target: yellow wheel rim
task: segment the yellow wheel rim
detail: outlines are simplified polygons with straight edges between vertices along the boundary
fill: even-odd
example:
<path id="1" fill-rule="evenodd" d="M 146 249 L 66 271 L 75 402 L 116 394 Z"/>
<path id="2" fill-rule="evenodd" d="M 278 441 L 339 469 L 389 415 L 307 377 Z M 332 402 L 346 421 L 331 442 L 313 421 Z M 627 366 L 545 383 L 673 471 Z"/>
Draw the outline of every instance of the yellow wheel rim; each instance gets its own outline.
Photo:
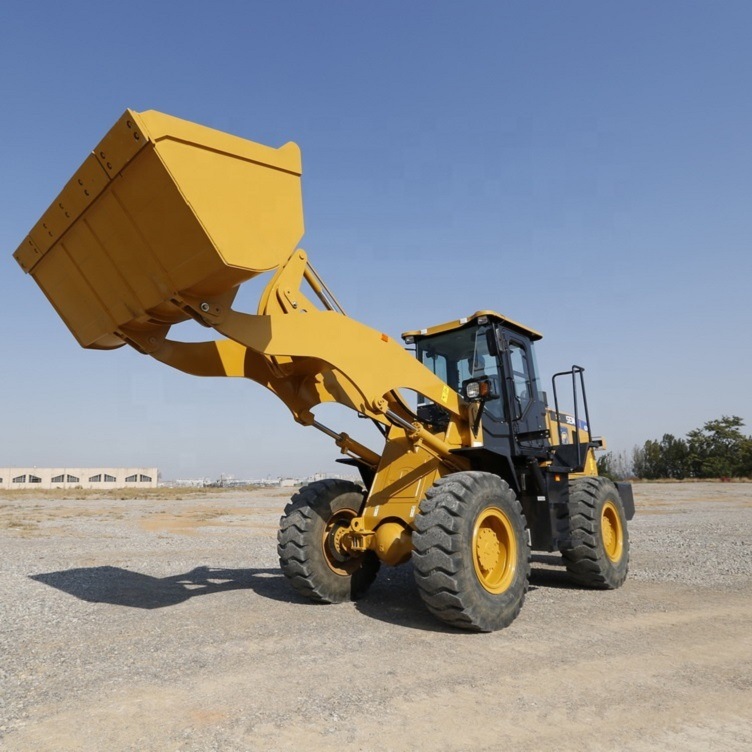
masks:
<path id="1" fill-rule="evenodd" d="M 514 580 L 517 564 L 517 542 L 514 529 L 509 519 L 501 509 L 490 506 L 482 511 L 475 522 L 472 539 L 472 555 L 475 572 L 482 586 L 490 593 L 497 594 L 504 592 Z"/>
<path id="2" fill-rule="evenodd" d="M 322 546 L 326 562 L 332 571 L 341 576 L 349 576 L 360 564 L 359 558 L 351 557 L 340 548 L 340 542 L 345 533 L 349 528 L 352 519 L 357 516 L 357 510 L 344 508 L 334 513 L 327 523 L 322 538 Z"/>
<path id="3" fill-rule="evenodd" d="M 601 537 L 605 553 L 612 562 L 618 562 L 622 556 L 623 548 L 623 531 L 621 519 L 616 506 L 612 501 L 606 501 L 603 506 L 601 514 Z"/>

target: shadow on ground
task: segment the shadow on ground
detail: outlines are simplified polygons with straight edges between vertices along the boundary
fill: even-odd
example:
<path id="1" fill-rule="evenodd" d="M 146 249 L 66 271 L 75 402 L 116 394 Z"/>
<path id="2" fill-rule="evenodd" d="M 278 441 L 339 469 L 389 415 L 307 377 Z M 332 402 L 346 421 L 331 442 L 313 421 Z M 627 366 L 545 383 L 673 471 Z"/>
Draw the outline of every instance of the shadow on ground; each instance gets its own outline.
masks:
<path id="1" fill-rule="evenodd" d="M 531 569 L 529 590 L 534 590 L 538 587 L 579 590 L 583 589 L 571 580 L 560 554 L 532 554 L 531 559 Z M 535 565 L 544 565 L 541 568 Z"/>
<path id="2" fill-rule="evenodd" d="M 261 597 L 293 604 L 314 604 L 294 591 L 279 569 L 229 569 L 200 566 L 186 573 L 160 578 L 114 566 L 99 566 L 31 575 L 31 579 L 91 603 L 104 603 L 133 608 L 156 609 L 176 605 L 196 596 L 244 589 L 251 590 Z M 356 602 L 357 610 L 368 617 L 399 626 L 435 632 L 461 632 L 441 623 L 428 612 L 419 596 L 412 565 L 408 564 L 397 568 L 382 568 L 376 581 L 365 597 Z M 530 591 L 539 587 L 576 588 L 563 569 L 541 568 L 533 566 L 530 579 Z M 552 556 L 534 555 L 531 563 L 547 566 L 561 566 L 561 558 Z"/>
<path id="3" fill-rule="evenodd" d="M 40 582 L 91 603 L 106 603 L 134 608 L 151 609 L 162 608 L 178 604 L 196 596 L 241 589 L 249 589 L 264 597 L 286 602 L 304 602 L 301 598 L 292 590 L 279 569 L 227 569 L 202 566 L 183 574 L 160 578 L 112 566 L 78 568 L 29 576 L 34 580 Z"/>
<path id="4" fill-rule="evenodd" d="M 437 620 L 424 606 L 415 583 L 413 564 L 408 563 L 396 568 L 382 567 L 375 583 L 364 597 L 356 602 L 357 610 L 365 615 L 375 619 L 400 626 L 427 631 L 461 634 L 473 634 L 475 633 L 453 628 Z M 533 591 L 540 587 L 549 588 L 582 589 L 570 580 L 560 555 L 533 554 L 531 558 L 531 570 L 529 591 Z"/>
<path id="5" fill-rule="evenodd" d="M 442 623 L 429 613 L 422 601 L 415 583 L 413 565 L 409 563 L 395 568 L 382 566 L 376 581 L 364 597 L 356 601 L 356 609 L 364 615 L 377 620 L 403 627 L 435 632 L 452 633 L 460 633 L 460 631 Z"/>

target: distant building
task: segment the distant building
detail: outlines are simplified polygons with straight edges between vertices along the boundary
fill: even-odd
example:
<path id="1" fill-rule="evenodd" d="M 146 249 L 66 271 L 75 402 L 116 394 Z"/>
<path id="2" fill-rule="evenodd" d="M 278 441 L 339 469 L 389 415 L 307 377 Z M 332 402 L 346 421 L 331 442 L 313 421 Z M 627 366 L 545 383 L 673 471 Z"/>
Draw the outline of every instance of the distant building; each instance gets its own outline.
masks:
<path id="1" fill-rule="evenodd" d="M 195 478 L 193 479 L 177 479 L 173 481 L 167 481 L 163 484 L 170 487 L 184 487 L 201 488 L 209 486 L 210 482 L 209 478 Z"/>
<path id="2" fill-rule="evenodd" d="M 154 467 L 119 468 L 113 467 L 79 468 L 0 467 L 0 489 L 57 489 L 76 488 L 104 490 L 122 488 L 157 488 L 158 469 Z"/>

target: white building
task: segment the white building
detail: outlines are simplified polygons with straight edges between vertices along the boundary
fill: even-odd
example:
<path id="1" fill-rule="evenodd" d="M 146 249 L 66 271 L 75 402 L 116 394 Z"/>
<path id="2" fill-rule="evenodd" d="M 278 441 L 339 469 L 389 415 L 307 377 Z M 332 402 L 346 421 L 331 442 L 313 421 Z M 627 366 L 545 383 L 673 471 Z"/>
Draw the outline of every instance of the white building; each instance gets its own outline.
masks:
<path id="1" fill-rule="evenodd" d="M 0 489 L 52 489 L 81 488 L 85 489 L 150 488 L 157 488 L 158 472 L 157 467 L 142 467 L 54 468 L 26 467 L 0 467 Z"/>

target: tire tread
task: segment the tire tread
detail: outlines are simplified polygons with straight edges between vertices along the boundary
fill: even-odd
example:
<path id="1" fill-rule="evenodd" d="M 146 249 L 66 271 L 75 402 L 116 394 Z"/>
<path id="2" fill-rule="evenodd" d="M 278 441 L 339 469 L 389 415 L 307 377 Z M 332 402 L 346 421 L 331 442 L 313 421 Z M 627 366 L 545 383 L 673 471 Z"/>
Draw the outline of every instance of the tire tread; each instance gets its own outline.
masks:
<path id="1" fill-rule="evenodd" d="M 590 476 L 574 479 L 570 482 L 568 507 L 559 514 L 560 519 L 568 517 L 572 545 L 560 548 L 568 573 L 574 582 L 584 587 L 600 589 L 615 589 L 623 584 L 627 576 L 629 559 L 629 542 L 626 522 L 617 491 L 611 481 L 601 476 Z M 621 560 L 615 564 L 607 557 L 600 541 L 600 507 L 609 496 L 617 502 L 617 507 L 621 514 L 624 539 L 623 555 Z"/>
<path id="2" fill-rule="evenodd" d="M 321 557 L 316 550 L 317 545 L 315 529 L 321 514 L 327 515 L 331 504 L 341 495 L 353 493 L 363 495 L 362 488 L 353 482 L 337 479 L 327 479 L 308 484 L 293 496 L 285 508 L 279 524 L 277 550 L 282 571 L 295 591 L 311 600 L 321 603 L 334 603 L 356 598 L 364 593 L 373 582 L 379 569 L 379 561 L 375 555 L 364 555 L 362 566 L 347 578 L 336 575 L 333 581 L 330 572 L 325 571 L 326 563 L 322 566 Z"/>
<path id="3" fill-rule="evenodd" d="M 505 627 L 515 619 L 522 606 L 528 582 L 530 554 L 527 538 L 524 534 L 525 520 L 521 505 L 507 484 L 497 476 L 479 471 L 464 471 L 439 478 L 425 496 L 414 524 L 413 555 L 415 575 L 420 595 L 430 612 L 444 623 L 475 631 L 489 631 Z M 482 494 L 502 496 L 513 515 L 520 520 L 522 532 L 518 545 L 523 547 L 523 565 L 520 572 L 522 583 L 514 583 L 521 591 L 510 604 L 505 604 L 503 611 L 489 615 L 490 594 L 478 593 L 482 588 L 473 571 L 468 573 L 467 516 L 472 498 Z M 468 582 L 475 582 L 475 587 L 468 587 Z"/>

